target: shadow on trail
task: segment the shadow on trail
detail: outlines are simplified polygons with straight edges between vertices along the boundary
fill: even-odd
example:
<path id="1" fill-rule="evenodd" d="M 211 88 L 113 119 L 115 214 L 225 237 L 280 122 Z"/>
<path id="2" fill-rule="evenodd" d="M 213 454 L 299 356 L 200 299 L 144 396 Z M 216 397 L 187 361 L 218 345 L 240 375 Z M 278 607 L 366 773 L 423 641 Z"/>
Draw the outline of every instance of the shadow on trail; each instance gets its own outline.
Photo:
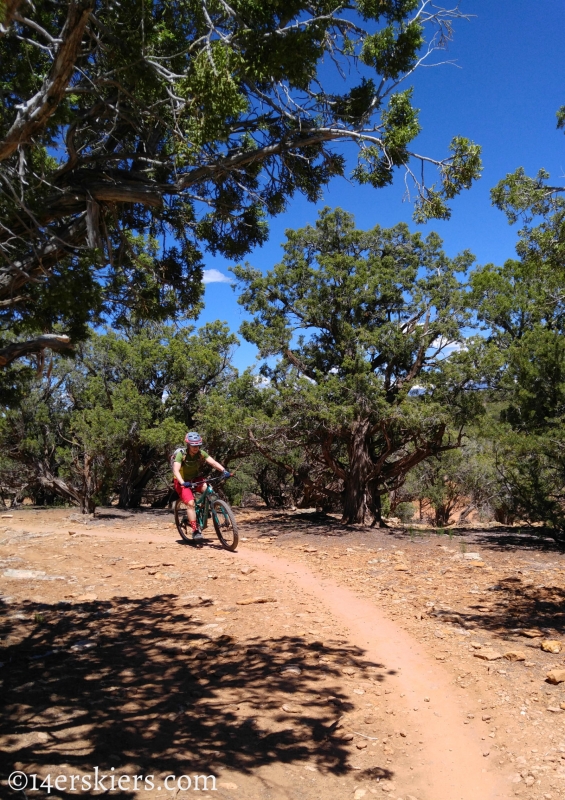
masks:
<path id="1" fill-rule="evenodd" d="M 253 520 L 252 525 L 257 532 L 259 537 L 266 536 L 278 539 L 290 534 L 323 536 L 340 538 L 350 536 L 355 533 L 368 531 L 364 526 L 346 526 L 334 517 L 318 512 L 294 512 L 290 514 L 280 511 L 274 511 L 265 519 Z"/>
<path id="2" fill-rule="evenodd" d="M 406 528 L 395 528 L 381 529 L 382 532 L 400 540 L 409 540 L 414 543 L 424 542 L 431 538 L 438 542 L 453 545 L 463 539 L 469 548 L 475 546 L 498 551 L 534 551 L 548 553 L 565 553 L 565 541 L 556 541 L 545 528 L 531 529 L 524 526 L 520 528 L 508 527 L 497 527 L 492 529 L 476 528 L 472 526 L 441 529 L 442 533 L 432 529 L 420 529 L 416 526 L 412 527 L 408 525 Z"/>
<path id="3" fill-rule="evenodd" d="M 315 764 L 320 774 L 348 775 L 352 745 L 339 726 L 340 716 L 354 708 L 341 689 L 343 665 L 354 666 L 358 676 L 378 681 L 386 680 L 383 666 L 366 661 L 362 650 L 339 641 L 308 644 L 299 637 L 285 637 L 277 640 L 256 636 L 241 642 L 227 635 L 215 636 L 197 616 L 198 609 L 215 604 L 211 598 L 182 599 L 172 594 L 140 599 L 114 598 L 110 601 L 50 605 L 27 602 L 2 606 L 2 710 L 0 734 L 4 743 L 1 768 L 3 781 L 14 768 L 41 774 L 92 774 L 95 766 L 108 772 L 113 767 L 122 774 L 216 774 L 225 766 L 246 775 L 268 764 Z M 383 766 L 355 772 L 358 777 L 390 779 L 393 773 Z M 58 790 L 54 795 L 64 800 L 77 794 Z M 22 798 L 22 794 L 8 791 L 3 797 Z M 237 608 L 219 605 L 225 615 Z M 132 798 L 135 792 L 120 791 L 123 798 Z M 33 797 L 48 797 L 43 792 L 34 792 Z"/>
<path id="4" fill-rule="evenodd" d="M 474 531 L 474 540 L 477 544 L 488 548 L 507 551 L 527 550 L 551 553 L 563 553 L 565 549 L 565 541 L 556 541 L 541 529 L 539 533 L 534 533 L 530 530 L 510 528 L 500 529 L 493 531 Z"/>
<path id="5" fill-rule="evenodd" d="M 481 628 L 497 633 L 518 633 L 522 630 L 539 629 L 541 633 L 548 634 L 555 633 L 560 634 L 565 633 L 565 590 L 556 585 L 537 586 L 529 582 L 522 581 L 518 576 L 501 580 L 492 586 L 488 598 L 483 602 L 469 603 L 467 612 L 445 613 L 446 621 L 461 623 L 467 627 Z M 440 612 L 437 616 L 445 616 Z"/>

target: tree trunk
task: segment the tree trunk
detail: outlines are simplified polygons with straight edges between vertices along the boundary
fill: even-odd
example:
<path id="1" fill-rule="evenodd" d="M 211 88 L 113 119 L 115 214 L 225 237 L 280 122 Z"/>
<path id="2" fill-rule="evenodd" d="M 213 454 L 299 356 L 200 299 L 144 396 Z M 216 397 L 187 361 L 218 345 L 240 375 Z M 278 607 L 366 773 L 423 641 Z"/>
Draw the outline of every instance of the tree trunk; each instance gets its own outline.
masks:
<path id="1" fill-rule="evenodd" d="M 72 486 L 58 477 L 53 476 L 48 470 L 42 468 L 38 477 L 38 482 L 45 490 L 54 494 L 76 505 L 81 506 L 81 502 L 80 493 Z"/>
<path id="2" fill-rule="evenodd" d="M 80 493 L 80 509 L 83 514 L 94 514 L 96 507 L 96 503 L 94 499 L 97 489 L 95 477 L 96 475 L 96 466 L 94 458 L 89 454 L 85 452 L 84 457 L 82 473 L 83 481 L 82 491 Z"/>
<path id="3" fill-rule="evenodd" d="M 374 527 L 378 525 L 379 528 L 388 528 L 382 517 L 382 497 L 378 490 L 378 482 L 372 481 L 369 490 L 370 494 L 369 497 L 370 503 L 369 503 L 371 512 L 373 516 L 373 519 L 371 523 L 371 527 Z"/>
<path id="4" fill-rule="evenodd" d="M 137 448 L 135 448 L 127 454 L 125 466 L 121 471 L 122 479 L 119 494 L 118 508 L 123 509 L 138 508 L 141 503 L 143 493 L 148 483 L 155 473 L 154 452 L 150 451 L 149 455 L 140 455 Z M 143 461 L 146 462 L 144 466 Z"/>
<path id="5" fill-rule="evenodd" d="M 370 422 L 366 419 L 362 419 L 355 422 L 352 428 L 352 435 L 348 445 L 349 467 L 343 494 L 343 512 L 342 523 L 347 524 L 364 524 L 367 515 L 371 514 L 368 483 L 373 467 L 369 452 Z"/>

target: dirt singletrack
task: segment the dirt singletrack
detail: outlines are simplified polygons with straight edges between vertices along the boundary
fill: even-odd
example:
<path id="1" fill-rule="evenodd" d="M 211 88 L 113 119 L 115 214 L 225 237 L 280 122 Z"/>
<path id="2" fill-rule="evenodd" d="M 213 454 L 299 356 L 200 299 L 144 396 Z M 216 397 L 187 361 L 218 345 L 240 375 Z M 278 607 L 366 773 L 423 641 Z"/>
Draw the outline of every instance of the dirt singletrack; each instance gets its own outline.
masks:
<path id="1" fill-rule="evenodd" d="M 130 780 L 113 793 L 129 799 L 187 800 L 194 795 L 185 782 L 164 785 L 167 776 L 214 775 L 218 797 L 275 800 L 390 797 L 396 800 L 502 800 L 517 796 L 548 800 L 565 795 L 564 684 L 547 684 L 546 671 L 561 664 L 565 560 L 552 545 L 502 532 L 460 532 L 459 538 L 390 530 L 343 529 L 335 519 L 308 514 L 238 510 L 241 540 L 238 553 L 222 551 L 210 530 L 203 550 L 181 544 L 168 511 L 125 514 L 109 508 L 86 520 L 68 510 L 20 510 L 0 519 L 1 663 L 3 713 L 0 722 L 1 776 L 7 798 L 23 797 L 4 783 L 12 771 L 66 776 L 66 790 L 36 791 L 26 796 L 65 800 L 78 794 L 67 789 L 71 777 L 92 775 L 95 769 L 125 776 L 153 776 L 154 787 L 133 788 Z M 559 645 L 552 654 L 540 648 L 547 637 Z"/>
<path id="2" fill-rule="evenodd" d="M 505 800 L 511 796 L 508 783 L 498 771 L 485 768 L 485 747 L 481 745 L 480 732 L 463 725 L 464 711 L 461 698 L 454 693 L 448 675 L 411 636 L 384 615 L 376 605 L 359 597 L 333 580 L 318 577 L 307 567 L 270 554 L 253 553 L 249 560 L 270 573 L 276 579 L 284 576 L 290 579 L 298 591 L 316 598 L 334 618 L 341 619 L 352 642 L 363 649 L 365 658 L 380 665 L 395 686 L 387 709 L 389 714 L 404 718 L 404 737 L 419 743 L 419 765 L 415 777 L 403 776 L 403 783 L 411 782 L 410 792 L 426 799 L 441 800 Z"/>

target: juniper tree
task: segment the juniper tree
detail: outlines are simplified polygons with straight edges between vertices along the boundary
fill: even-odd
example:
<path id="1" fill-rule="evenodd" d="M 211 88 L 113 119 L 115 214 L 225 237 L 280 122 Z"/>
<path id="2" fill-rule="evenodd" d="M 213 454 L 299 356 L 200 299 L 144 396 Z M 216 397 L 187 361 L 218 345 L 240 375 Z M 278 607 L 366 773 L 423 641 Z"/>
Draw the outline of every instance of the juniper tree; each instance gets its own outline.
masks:
<path id="1" fill-rule="evenodd" d="M 448 201 L 480 174 L 479 148 L 464 138 L 456 136 L 445 159 L 414 153 L 413 142 L 421 128 L 410 88 L 401 85 L 427 57 L 451 38 L 453 22 L 464 15 L 457 9 L 443 9 L 420 0 L 267 0 L 73 0 L 69 2 L 10 0 L 0 5 L 0 220 L 0 367 L 49 347 L 63 350 L 86 336 L 89 322 L 119 322 L 127 315 L 159 320 L 197 310 L 201 295 L 202 253 L 205 248 L 236 259 L 267 238 L 267 217 L 282 212 L 297 191 L 316 201 L 325 183 L 346 169 L 341 145 L 348 142 L 358 153 L 353 179 L 379 187 L 389 184 L 398 168 L 413 179 L 419 217 L 449 217 Z M 420 177 L 426 167 L 440 170 L 436 183 Z"/>
<path id="2" fill-rule="evenodd" d="M 265 275 L 249 266 L 234 268 L 242 289 L 239 301 L 254 319 L 243 324 L 241 334 L 259 348 L 261 357 L 278 360 L 275 366 L 266 362 L 262 373 L 270 383 L 263 391 L 268 410 L 239 422 L 263 455 L 294 470 L 284 454 L 301 449 L 310 470 L 300 478 L 314 484 L 319 496 L 342 497 L 344 522 L 363 522 L 368 515 L 379 519 L 380 496 L 399 487 L 410 470 L 424 459 L 461 444 L 464 424 L 480 412 L 481 404 L 473 389 L 478 376 L 477 347 L 465 340 L 464 329 L 470 319 L 465 293 L 456 273 L 468 270 L 473 258 L 467 251 L 452 259 L 444 255 L 438 235 L 411 234 L 406 224 L 389 229 L 355 230 L 353 216 L 342 211 L 325 209 L 315 225 L 287 232 L 283 260 Z"/>

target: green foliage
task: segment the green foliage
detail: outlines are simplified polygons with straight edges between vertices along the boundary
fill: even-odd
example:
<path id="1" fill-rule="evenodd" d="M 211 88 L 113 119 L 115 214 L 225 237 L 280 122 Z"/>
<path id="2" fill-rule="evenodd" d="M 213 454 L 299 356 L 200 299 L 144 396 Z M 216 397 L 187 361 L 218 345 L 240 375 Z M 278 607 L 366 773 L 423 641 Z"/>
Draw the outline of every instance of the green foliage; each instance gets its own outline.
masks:
<path id="1" fill-rule="evenodd" d="M 390 184 L 394 178 L 393 167 L 406 164 L 409 159 L 408 146 L 421 130 L 418 120 L 418 110 L 411 106 L 412 90 L 410 89 L 404 92 L 395 94 L 391 97 L 388 110 L 382 110 L 382 145 L 378 147 L 374 146 L 367 146 L 362 149 L 362 161 L 354 171 L 355 178 L 361 183 L 369 183 L 377 188 Z"/>
<path id="2" fill-rule="evenodd" d="M 264 402 L 261 424 L 245 421 L 277 463 L 299 472 L 285 460 L 287 453 L 298 447 L 303 451 L 310 472 L 300 478 L 311 482 L 322 496 L 343 496 L 347 522 L 362 521 L 367 512 L 378 516 L 378 497 L 402 483 L 408 471 L 427 456 L 458 444 L 447 432 L 451 421 L 462 425 L 482 410 L 474 392 L 468 392 L 476 375 L 481 346 L 470 343 L 469 350 L 446 355 L 446 348 L 462 342 L 462 330 L 470 319 L 465 296 L 455 274 L 468 268 L 473 259 L 467 252 L 450 261 L 442 251 L 439 236 L 411 234 L 403 224 L 386 231 L 378 227 L 366 232 L 355 229 L 352 216 L 340 210 L 323 210 L 315 226 L 288 232 L 283 261 L 265 276 L 248 266 L 233 269 L 242 287 L 240 302 L 254 317 L 240 328 L 245 338 L 257 346 L 263 358 L 279 356 L 278 364 L 261 369 L 269 384 L 261 393 Z"/>
<path id="3" fill-rule="evenodd" d="M 372 67 L 385 78 L 397 80 L 401 73 L 410 71 L 416 64 L 418 52 L 423 45 L 423 26 L 417 21 L 412 21 L 398 30 L 391 24 L 374 34 L 366 36 L 361 53 L 361 59 L 364 64 Z"/>
<path id="4" fill-rule="evenodd" d="M 396 507 L 394 511 L 394 516 L 398 517 L 403 523 L 407 523 L 411 522 L 414 516 L 414 512 L 415 510 L 413 504 L 410 502 L 400 502 Z"/>
<path id="5" fill-rule="evenodd" d="M 465 441 L 460 449 L 444 452 L 419 464 L 408 476 L 398 495 L 430 507 L 433 512 L 432 522 L 437 526 L 444 526 L 457 521 L 462 514 L 464 520 L 469 513 L 474 512 L 484 519 L 492 519 L 499 516 L 508 505 L 508 493 L 497 467 L 497 457 L 494 445 L 496 440 L 490 437 L 496 432 L 494 427 L 483 424 L 469 426 Z"/>
<path id="6" fill-rule="evenodd" d="M 168 458 L 173 448 L 183 441 L 187 429 L 193 425 L 196 411 L 203 398 L 235 375 L 230 362 L 231 352 L 237 340 L 220 322 L 207 325 L 197 331 L 187 327 L 178 330 L 154 323 L 132 324 L 125 333 L 91 334 L 90 341 L 81 347 L 75 364 L 58 358 L 48 374 L 28 385 L 28 396 L 12 408 L 6 408 L 0 438 L 13 465 L 23 465 L 29 487 L 41 486 L 89 511 L 117 494 L 121 507 L 137 506 L 146 486 L 162 480 L 161 488 L 167 488 L 171 479 Z"/>
<path id="7" fill-rule="evenodd" d="M 416 221 L 422 223 L 434 218 L 441 219 L 449 219 L 451 215 L 447 201 L 460 193 L 462 189 L 470 188 L 471 184 L 480 177 L 482 169 L 481 148 L 471 141 L 463 137 L 455 137 L 450 144 L 451 158 L 441 169 L 441 188 L 437 189 L 433 186 L 426 190 L 419 199 L 416 205 L 414 217 Z"/>
<path id="8" fill-rule="evenodd" d="M 422 53 L 425 27 L 441 46 L 459 9 L 429 8 L 423 23 L 415 0 L 359 0 L 344 10 L 339 0 L 278 0 L 199 3 L 194 0 L 97 0 L 76 53 L 68 54 L 72 68 L 66 91 L 50 94 L 49 111 L 38 130 L 23 127 L 18 148 L 2 157 L 0 252 L 0 348 L 12 340 L 50 331 L 69 334 L 75 342 L 86 340 L 89 323 L 121 325 L 133 317 L 159 322 L 198 314 L 201 302 L 202 252 L 209 250 L 237 260 L 268 236 L 268 217 L 283 212 L 297 191 L 318 202 L 325 184 L 344 171 L 345 158 L 333 152 L 333 141 L 361 143 L 355 178 L 378 187 L 389 184 L 397 168 L 407 168 L 414 155 L 408 148 L 420 130 L 409 90 L 398 92 L 397 85 L 410 75 Z M 31 22 L 16 18 L 0 41 L 0 141 L 35 95 L 38 104 L 52 68 L 70 4 L 40 3 L 28 9 Z M 420 201 L 420 217 L 447 216 L 447 202 L 479 174 L 471 144 L 457 147 L 446 159 L 425 159 L 439 169 L 443 185 L 429 196 L 412 168 L 408 170 Z M 324 66 L 330 58 L 337 68 L 339 81 Z"/>
<path id="9" fill-rule="evenodd" d="M 542 169 L 533 180 L 521 168 L 499 183 L 492 193 L 494 203 L 505 212 L 510 222 L 524 221 L 517 247 L 518 259 L 508 261 L 501 267 L 486 265 L 471 276 L 472 298 L 479 318 L 490 332 L 490 345 L 500 366 L 490 372 L 489 381 L 503 405 L 499 415 L 500 422 L 493 435 L 497 467 L 507 492 L 509 509 L 513 515 L 531 522 L 541 522 L 552 526 L 558 537 L 565 528 L 565 463 L 563 456 L 565 436 L 565 311 L 563 287 L 565 278 L 565 201 L 556 189 L 547 185 L 548 174 Z"/>

